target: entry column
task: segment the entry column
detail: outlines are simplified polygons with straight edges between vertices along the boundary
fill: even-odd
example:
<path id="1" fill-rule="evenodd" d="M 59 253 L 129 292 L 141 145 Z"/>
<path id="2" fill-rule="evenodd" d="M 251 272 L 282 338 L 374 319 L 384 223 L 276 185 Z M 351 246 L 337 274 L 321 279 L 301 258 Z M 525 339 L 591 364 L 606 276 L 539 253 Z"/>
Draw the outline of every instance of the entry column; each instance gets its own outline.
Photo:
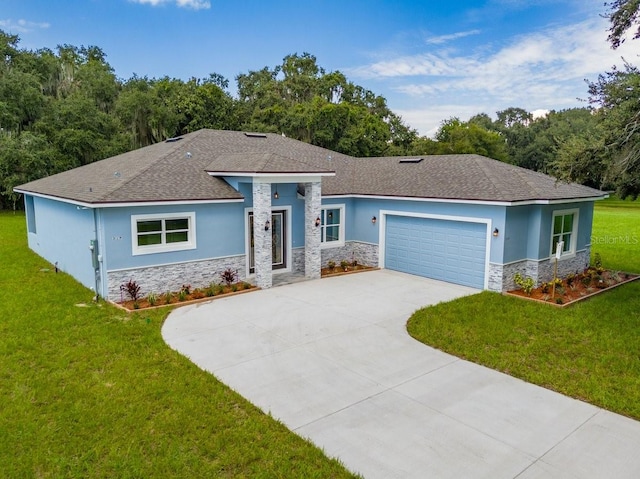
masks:
<path id="1" fill-rule="evenodd" d="M 321 228 L 318 224 L 321 213 L 321 182 L 304 183 L 305 189 L 305 277 L 311 279 L 321 278 Z"/>
<path id="2" fill-rule="evenodd" d="M 266 289 L 272 287 L 272 243 L 271 220 L 272 215 L 271 208 L 271 183 L 262 183 L 253 181 L 253 230 L 254 252 L 254 264 L 256 281 L 256 285 L 261 288 Z"/>

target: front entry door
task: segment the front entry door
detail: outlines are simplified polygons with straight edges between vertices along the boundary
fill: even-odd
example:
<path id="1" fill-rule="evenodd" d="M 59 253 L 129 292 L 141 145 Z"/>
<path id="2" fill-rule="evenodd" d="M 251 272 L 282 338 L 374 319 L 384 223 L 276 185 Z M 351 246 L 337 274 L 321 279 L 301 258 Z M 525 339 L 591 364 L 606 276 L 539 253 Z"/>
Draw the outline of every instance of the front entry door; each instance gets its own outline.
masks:
<path id="1" fill-rule="evenodd" d="M 272 269 L 282 269 L 287 267 L 286 236 L 286 210 L 272 210 L 271 224 L 272 244 Z M 249 254 L 250 264 L 250 273 L 255 273 L 255 258 L 253 233 L 254 233 L 253 213 L 249 211 L 249 228 L 250 250 Z"/>

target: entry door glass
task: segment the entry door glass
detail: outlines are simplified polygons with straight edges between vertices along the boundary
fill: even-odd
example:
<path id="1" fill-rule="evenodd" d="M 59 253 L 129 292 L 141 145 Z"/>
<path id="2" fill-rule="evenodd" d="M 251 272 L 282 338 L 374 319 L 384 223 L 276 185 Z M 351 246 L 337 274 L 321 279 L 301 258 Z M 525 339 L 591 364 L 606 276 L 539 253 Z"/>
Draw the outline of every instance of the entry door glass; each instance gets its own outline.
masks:
<path id="1" fill-rule="evenodd" d="M 279 269 L 286 268 L 286 215 L 286 210 L 280 210 L 276 211 L 272 211 L 271 225 L 272 243 L 272 265 L 273 269 Z M 250 211 L 249 216 L 250 252 L 249 250 L 250 270 L 251 274 L 255 272 L 254 228 L 253 213 Z"/>

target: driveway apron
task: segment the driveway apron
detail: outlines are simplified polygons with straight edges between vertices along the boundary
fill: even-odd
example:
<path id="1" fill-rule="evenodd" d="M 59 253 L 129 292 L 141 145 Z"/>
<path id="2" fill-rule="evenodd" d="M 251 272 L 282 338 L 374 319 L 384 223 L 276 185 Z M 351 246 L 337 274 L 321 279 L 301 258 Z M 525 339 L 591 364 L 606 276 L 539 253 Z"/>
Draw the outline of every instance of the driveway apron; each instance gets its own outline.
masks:
<path id="1" fill-rule="evenodd" d="M 406 332 L 406 320 L 418 308 L 478 292 L 473 289 L 386 270 L 363 273 L 297 283 L 176 309 L 168 317 L 161 331 L 166 342 L 263 410 L 344 463 L 347 468 L 368 478 L 606 478 L 640 478 L 640 423 L 444 353 L 413 340 Z"/>

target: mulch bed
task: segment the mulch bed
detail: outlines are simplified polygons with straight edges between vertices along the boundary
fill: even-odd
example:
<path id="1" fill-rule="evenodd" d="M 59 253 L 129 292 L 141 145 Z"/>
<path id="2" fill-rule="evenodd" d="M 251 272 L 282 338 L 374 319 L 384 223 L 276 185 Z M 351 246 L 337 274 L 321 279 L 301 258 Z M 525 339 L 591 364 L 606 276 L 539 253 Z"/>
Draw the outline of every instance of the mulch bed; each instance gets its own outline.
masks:
<path id="1" fill-rule="evenodd" d="M 506 294 L 542 302 L 559 306 L 566 306 L 611 289 L 615 287 L 637 279 L 640 275 L 621 272 L 593 268 L 589 267 L 582 272 L 559 280 L 553 292 L 552 282 L 544 283 L 531 291 L 531 295 L 520 289 L 509 291 Z"/>
<path id="2" fill-rule="evenodd" d="M 373 270 L 380 268 L 370 266 L 358 265 L 354 266 L 349 264 L 346 268 L 344 268 L 338 265 L 334 268 L 325 267 L 321 269 L 321 277 L 337 276 L 352 273 Z"/>
<path id="3" fill-rule="evenodd" d="M 231 285 L 218 285 L 213 288 L 196 288 L 188 292 L 181 295 L 180 292 L 174 292 L 158 294 L 155 304 L 150 304 L 148 297 L 141 298 L 136 302 L 130 300 L 114 303 L 115 305 L 128 311 L 132 311 L 176 305 L 181 305 L 191 304 L 195 302 L 210 300 L 220 297 L 224 297 L 256 290 L 257 286 L 244 282 L 239 282 Z"/>

